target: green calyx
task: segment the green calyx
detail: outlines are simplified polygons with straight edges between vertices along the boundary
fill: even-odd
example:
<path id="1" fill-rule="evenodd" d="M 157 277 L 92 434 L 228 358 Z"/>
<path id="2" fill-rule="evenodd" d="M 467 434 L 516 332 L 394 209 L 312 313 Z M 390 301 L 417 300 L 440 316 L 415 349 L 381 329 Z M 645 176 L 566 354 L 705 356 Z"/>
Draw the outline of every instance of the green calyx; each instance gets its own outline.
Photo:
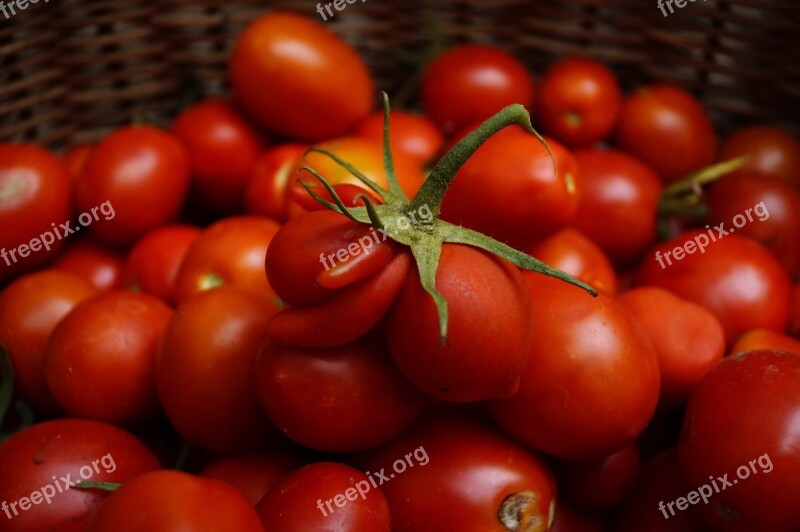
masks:
<path id="1" fill-rule="evenodd" d="M 389 102 L 387 93 L 381 92 L 384 110 L 384 134 L 383 143 L 384 167 L 389 186 L 388 190 L 382 188 L 335 154 L 325 149 L 313 147 L 308 151 L 324 154 L 346 169 L 380 197 L 384 203 L 376 205 L 365 195 L 358 196 L 364 203 L 364 207 L 346 207 L 326 178 L 308 166 L 300 168 L 316 177 L 333 198 L 333 202 L 320 197 L 308 183 L 300 182 L 313 198 L 328 208 L 362 224 L 370 224 L 396 242 L 409 247 L 416 262 L 422 286 L 436 303 L 441 343 L 446 342 L 448 319 L 447 302 L 434 285 L 443 242 L 471 245 L 505 259 L 521 268 L 554 277 L 583 288 L 594 297 L 597 293 L 591 286 L 524 253 L 479 232 L 438 219 L 444 196 L 457 172 L 475 151 L 490 137 L 508 125 L 517 124 L 523 127 L 543 143 L 550 154 L 550 148 L 532 126 L 529 113 L 522 105 L 516 104 L 504 108 L 466 136 L 441 158 L 415 196 L 410 200 L 400 188 L 394 168 L 389 140 Z"/>

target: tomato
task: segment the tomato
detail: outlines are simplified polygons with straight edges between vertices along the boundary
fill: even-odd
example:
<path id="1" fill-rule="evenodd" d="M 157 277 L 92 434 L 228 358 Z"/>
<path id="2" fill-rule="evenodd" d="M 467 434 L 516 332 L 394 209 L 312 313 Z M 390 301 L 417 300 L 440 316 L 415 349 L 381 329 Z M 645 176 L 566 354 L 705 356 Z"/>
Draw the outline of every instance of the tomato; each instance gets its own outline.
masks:
<path id="1" fill-rule="evenodd" d="M 196 238 L 187 251 L 177 275 L 173 297 L 176 303 L 182 302 L 195 294 L 217 286 L 230 284 L 249 290 L 267 299 L 273 299 L 274 293 L 264 276 L 264 261 L 267 250 L 273 237 L 279 229 L 279 225 L 272 220 L 256 216 L 239 216 L 223 219 L 204 229 Z"/>
<path id="2" fill-rule="evenodd" d="M 189 249 L 201 232 L 198 227 L 186 225 L 169 225 L 160 227 L 148 233 L 137 242 L 129 252 L 125 260 L 123 271 L 124 285 L 135 291 L 139 291 L 153 295 L 167 302 L 172 302 L 179 269 Z"/>
<path id="3" fill-rule="evenodd" d="M 599 245 L 617 265 L 628 266 L 638 259 L 656 239 L 657 208 L 662 187 L 657 175 L 649 168 L 631 156 L 615 150 L 585 149 L 574 153 L 580 173 L 583 191 L 572 224 Z"/>
<path id="4" fill-rule="evenodd" d="M 686 91 L 676 86 L 665 83 L 658 83 L 641 88 L 627 98 L 623 103 L 616 131 L 616 140 L 619 147 L 654 169 L 667 184 L 685 178 L 690 173 L 712 163 L 716 155 L 716 139 L 714 129 L 707 113 L 698 100 Z"/>
<path id="5" fill-rule="evenodd" d="M 485 120 L 506 106 L 517 103 L 530 108 L 534 102 L 534 82 L 526 67 L 510 54 L 497 48 L 484 45 L 468 44 L 454 47 L 434 59 L 425 69 L 422 80 L 421 97 L 426 114 L 435 120 L 448 134 L 474 122 Z"/>
<path id="6" fill-rule="evenodd" d="M 707 222 L 713 226 L 722 223 L 730 224 L 740 234 L 753 238 L 772 251 L 779 258 L 791 279 L 796 277 L 800 268 L 800 190 L 780 179 L 749 173 L 737 173 L 737 175 L 727 176 L 714 184 L 707 196 L 708 212 Z"/>
<path id="7" fill-rule="evenodd" d="M 306 447 L 329 452 L 351 452 L 377 446 L 397 436 L 418 417 L 424 404 L 421 394 L 406 381 L 393 365 L 383 341 L 370 339 L 334 348 L 318 349 L 288 347 L 268 342 L 262 347 L 257 374 L 258 392 L 263 406 L 276 426 L 288 437 Z"/>
<path id="8" fill-rule="evenodd" d="M 234 488 L 220 481 L 202 478 L 175 470 L 164 470 L 142 474 L 126 482 L 108 497 L 92 515 L 86 528 L 86 532 L 167 532 L 181 530 L 190 530 L 200 532 L 220 532 L 232 530 L 239 532 L 263 532 L 257 514 L 247 499 Z"/>
<path id="9" fill-rule="evenodd" d="M 792 317 L 790 331 L 796 336 L 800 336 L 800 283 L 796 283 L 793 288 L 792 307 Z"/>
<path id="10" fill-rule="evenodd" d="M 681 298 L 662 288 L 642 286 L 628 291 L 619 296 L 618 301 L 627 308 L 645 332 L 654 346 L 658 359 L 661 377 L 660 406 L 666 409 L 682 406 L 686 403 L 691 391 L 703 377 L 725 355 L 725 334 L 720 322 L 711 311 L 700 305 Z"/>
<path id="11" fill-rule="evenodd" d="M 728 346 L 741 334 L 751 329 L 760 328 L 782 331 L 790 322 L 791 284 L 782 266 L 771 253 L 749 238 L 731 234 L 722 226 L 705 230 L 694 230 L 681 233 L 651 250 L 653 259 L 645 259 L 637 272 L 637 282 L 641 285 L 652 285 L 664 288 L 687 300 L 700 304 L 713 312 L 722 324 Z"/>
<path id="12" fill-rule="evenodd" d="M 537 99 L 536 118 L 541 124 L 544 132 L 571 148 L 588 146 L 606 138 L 615 126 L 620 110 L 622 97 L 616 77 L 606 66 L 588 57 L 566 57 L 551 65 L 541 80 Z"/>
<path id="13" fill-rule="evenodd" d="M 800 529 L 800 509 L 796 503 L 800 498 L 800 419 L 800 356 L 773 350 L 757 350 L 730 356 L 718 363 L 692 392 L 684 420 L 679 447 L 679 464 L 687 485 L 706 495 L 707 504 L 692 505 L 691 509 L 715 530 L 749 530 L 792 531 Z"/>
<path id="14" fill-rule="evenodd" d="M 346 465 L 333 462 L 318 462 L 296 470 L 285 477 L 264 498 L 256 507 L 265 531 L 298 532 L 318 531 L 323 532 L 390 532 L 389 508 L 386 499 L 379 489 L 374 489 L 366 475 Z"/>
<path id="15" fill-rule="evenodd" d="M 258 132 L 233 105 L 221 99 L 208 99 L 185 109 L 172 124 L 172 130 L 183 143 L 189 157 L 191 172 L 191 186 L 194 198 L 205 209 L 224 214 L 240 212 L 243 206 L 244 191 L 247 180 L 258 159 L 263 143 Z"/>
<path id="16" fill-rule="evenodd" d="M 73 274 L 52 270 L 45 270 L 22 276 L 6 287 L 0 294 L 0 342 L 7 350 L 15 375 L 15 386 L 19 395 L 35 408 L 45 413 L 57 412 L 59 408 L 46 383 L 44 369 L 45 344 L 56 325 L 79 303 L 94 294 L 96 290 L 89 282 Z"/>
<path id="17" fill-rule="evenodd" d="M 63 155 L 62 160 L 73 182 L 81 174 L 90 154 L 94 148 L 94 144 L 80 144 L 72 147 Z"/>
<path id="18" fill-rule="evenodd" d="M 122 288 L 123 265 L 124 257 L 119 251 L 99 244 L 91 239 L 82 239 L 71 245 L 55 259 L 52 265 L 54 269 L 71 273 L 84 278 L 101 291 Z"/>
<path id="19" fill-rule="evenodd" d="M 780 128 L 767 125 L 755 125 L 742 128 L 731 134 L 723 143 L 720 150 L 720 160 L 726 160 L 745 154 L 749 154 L 751 158 L 737 173 L 756 173 L 780 179 L 800 190 L 800 144 L 787 132 Z"/>
<path id="20" fill-rule="evenodd" d="M 296 163 L 305 153 L 307 146 L 300 144 L 287 143 L 267 149 L 257 158 L 247 182 L 245 190 L 245 210 L 247 214 L 263 216 L 284 222 L 288 218 L 287 205 L 287 188 L 291 180 L 298 179 L 295 171 Z"/>
<path id="21" fill-rule="evenodd" d="M 254 19 L 238 37 L 229 63 L 229 75 L 234 94 L 243 107 L 268 129 L 284 136 L 310 141 L 317 141 L 343 134 L 368 115 L 373 105 L 375 90 L 369 71 L 354 49 L 320 23 L 298 14 L 283 12 L 273 12 Z"/>
<path id="22" fill-rule="evenodd" d="M 549 530 L 555 509 L 555 484 L 552 474 L 540 460 L 529 451 L 487 426 L 461 417 L 445 416 L 430 419 L 379 449 L 357 457 L 356 461 L 368 468 L 369 474 L 386 496 L 391 512 L 392 532 L 407 532 L 425 530 L 456 530 L 464 532 L 522 530 Z"/>
<path id="23" fill-rule="evenodd" d="M 221 454 L 252 449 L 271 439 L 275 431 L 260 405 L 256 389 L 256 368 L 259 349 L 265 338 L 265 327 L 269 317 L 278 309 L 262 298 L 235 286 L 222 286 L 196 295 L 181 304 L 167 327 L 156 358 L 155 373 L 159 396 L 168 417 L 177 431 L 195 445 Z"/>
<path id="24" fill-rule="evenodd" d="M 54 227 L 67 221 L 71 214 L 70 178 L 64 165 L 55 155 L 35 145 L 0 143 L 0 224 L 3 228 L 0 238 L 0 283 L 47 262 L 64 241 L 53 234 Z"/>
<path id="25" fill-rule="evenodd" d="M 524 249 L 555 232 L 573 220 L 582 191 L 582 182 L 575 159 L 564 147 L 551 139 L 547 139 L 557 164 L 557 170 L 544 145 L 534 136 L 519 126 L 513 125 L 504 129 L 487 140 L 460 169 L 445 196 L 442 206 L 442 218 L 452 223 L 476 230 L 519 249 Z"/>
<path id="26" fill-rule="evenodd" d="M 614 296 L 618 290 L 619 280 L 609 259 L 600 247 L 582 233 L 568 226 L 532 247 L 530 254 L 550 266 L 561 270 L 586 283 L 607 295 Z"/>
<path id="27" fill-rule="evenodd" d="M 458 402 L 469 402 L 507 396 L 517 389 L 520 373 L 528 355 L 530 340 L 530 302 L 518 269 L 511 264 L 470 246 L 446 243 L 442 247 L 440 260 L 436 274 L 436 287 L 447 302 L 449 318 L 446 343 L 441 346 L 438 314 L 434 301 L 421 285 L 417 268 L 411 268 L 406 284 L 401 290 L 388 318 L 387 335 L 391 354 L 398 368 L 416 387 L 440 399 Z"/>
<path id="28" fill-rule="evenodd" d="M 631 494 L 639 474 L 640 464 L 638 451 L 634 445 L 629 445 L 621 450 L 597 460 L 564 462 L 560 467 L 558 477 L 562 495 L 586 507 L 599 509 L 617 507 Z"/>
<path id="29" fill-rule="evenodd" d="M 151 296 L 124 291 L 112 291 L 98 294 L 87 299 L 74 308 L 55 328 L 47 343 L 44 368 L 48 386 L 59 404 L 69 415 L 127 425 L 136 425 L 152 419 L 160 412 L 154 373 L 156 350 L 173 311 L 166 304 Z"/>
<path id="30" fill-rule="evenodd" d="M 189 163 L 185 149 L 175 136 L 151 126 L 130 126 L 116 130 L 100 142 L 90 155 L 81 174 L 75 181 L 76 210 L 86 213 L 95 212 L 95 222 L 88 225 L 89 230 L 103 242 L 115 245 L 126 245 L 132 243 L 150 230 L 174 219 L 179 211 L 187 191 L 189 180 Z M 102 212 L 106 218 L 98 220 L 96 210 L 104 205 L 109 205 Z"/>
<path id="31" fill-rule="evenodd" d="M 441 148 L 444 142 L 443 134 L 436 124 L 427 117 L 398 110 L 391 110 L 390 115 L 390 146 L 393 154 L 399 154 L 415 161 L 422 166 L 429 163 Z M 384 112 L 373 113 L 359 124 L 354 133 L 355 136 L 382 142 L 384 137 Z"/>
<path id="32" fill-rule="evenodd" d="M 1 518 L 4 532 L 29 532 L 33 530 L 53 530 L 76 532 L 84 530 L 87 517 L 110 493 L 96 489 L 79 489 L 69 486 L 80 481 L 107 482 L 125 482 L 136 475 L 162 468 L 157 459 L 137 438 L 117 427 L 96 421 L 69 419 L 40 422 L 17 433 L 0 443 L 0 474 L 3 480 L 0 484 L 0 499 L 2 506 Z"/>
<path id="33" fill-rule="evenodd" d="M 800 356 L 800 340 L 771 330 L 763 329 L 755 329 L 744 334 L 739 337 L 730 350 L 730 354 L 734 354 L 759 349 L 775 349 L 785 351 Z"/>
<path id="34" fill-rule="evenodd" d="M 621 305 L 601 293 L 594 299 L 581 289 L 544 275 L 525 272 L 524 277 L 533 301 L 533 312 L 530 321 L 533 334 L 528 350 L 530 354 L 522 371 L 519 392 L 510 398 L 491 401 L 489 407 L 493 418 L 513 436 L 532 448 L 564 458 L 586 460 L 600 458 L 627 447 L 643 431 L 655 410 L 659 392 L 659 374 L 657 357 L 648 339 Z"/>

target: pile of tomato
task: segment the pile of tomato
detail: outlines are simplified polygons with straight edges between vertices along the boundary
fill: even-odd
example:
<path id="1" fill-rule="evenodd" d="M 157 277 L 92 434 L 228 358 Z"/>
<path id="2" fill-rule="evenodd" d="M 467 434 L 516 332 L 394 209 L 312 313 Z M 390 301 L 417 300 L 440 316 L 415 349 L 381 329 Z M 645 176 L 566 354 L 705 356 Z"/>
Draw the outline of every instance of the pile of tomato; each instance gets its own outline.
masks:
<path id="1" fill-rule="evenodd" d="M 623 92 L 613 71 L 590 57 L 562 57 L 535 79 L 519 58 L 489 45 L 461 44 L 435 56 L 422 68 L 417 112 L 385 97 L 357 52 L 322 24 L 299 14 L 271 12 L 254 20 L 237 39 L 229 63 L 230 97 L 200 100 L 181 111 L 167 128 L 145 123 L 120 127 L 95 144 L 75 146 L 60 156 L 32 143 L 0 143 L 0 342 L 3 360 L 0 396 L 0 530 L 359 532 L 800 530 L 800 145 L 788 132 L 772 125 L 752 125 L 719 137 L 704 106 L 685 89 L 661 82 Z"/>

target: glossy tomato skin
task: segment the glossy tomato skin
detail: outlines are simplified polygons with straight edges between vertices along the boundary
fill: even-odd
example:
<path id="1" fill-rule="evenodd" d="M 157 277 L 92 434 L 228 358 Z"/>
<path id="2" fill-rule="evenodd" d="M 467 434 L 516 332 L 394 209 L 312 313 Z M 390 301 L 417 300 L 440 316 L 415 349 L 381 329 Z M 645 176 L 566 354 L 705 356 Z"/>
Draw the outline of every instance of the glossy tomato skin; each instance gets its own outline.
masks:
<path id="1" fill-rule="evenodd" d="M 103 242 L 114 245 L 128 245 L 150 230 L 174 219 L 179 211 L 187 192 L 189 181 L 189 161 L 184 147 L 175 136 L 151 126 L 130 126 L 116 130 L 100 142 L 90 155 L 83 171 L 75 182 L 76 209 L 80 212 L 90 212 L 107 202 L 113 209 L 113 215 L 93 222 L 88 229 Z"/>
<path id="2" fill-rule="evenodd" d="M 41 239 L 31 246 L 31 240 L 53 230 L 52 223 L 57 226 L 70 218 L 72 197 L 69 175 L 64 165 L 56 156 L 40 147 L 30 144 L 0 143 L 0 224 L 3 228 L 0 238 L 0 249 L 2 253 L 0 264 L 0 283 L 46 262 L 64 242 L 51 235 L 53 242 L 46 247 Z"/>
<path id="3" fill-rule="evenodd" d="M 584 460 L 597 459 L 622 449 L 631 444 L 644 429 L 655 411 L 659 390 L 659 374 L 657 357 L 648 339 L 620 304 L 602 294 L 594 298 L 581 289 L 544 275 L 525 272 L 524 276 L 533 302 L 531 325 L 533 333 L 527 362 L 522 371 L 520 389 L 515 396 L 490 402 L 489 409 L 494 419 L 513 436 L 532 448 L 564 458 Z"/>
<path id="4" fill-rule="evenodd" d="M 555 482 L 552 474 L 537 456 L 484 423 L 453 415 L 430 418 L 386 445 L 356 457 L 356 462 L 370 472 L 387 498 L 391 511 L 393 532 L 409 532 L 421 530 L 457 530 L 466 532 L 514 530 L 509 524 L 517 520 L 521 523 L 519 530 L 549 530 L 555 509 Z"/>
<path id="5" fill-rule="evenodd" d="M 45 358 L 45 375 L 50 389 L 58 402 L 69 415 L 124 425 L 137 425 L 153 419 L 160 411 L 156 389 L 154 371 L 156 351 L 173 311 L 163 302 L 152 296 L 125 291 L 112 291 L 100 293 L 87 299 L 74 308 L 55 328 L 47 343 Z"/>
<path id="6" fill-rule="evenodd" d="M 721 235 L 713 228 L 706 230 L 693 230 L 681 233 L 652 249 L 642 263 L 637 273 L 637 284 L 658 286 L 705 307 L 712 311 L 722 323 L 728 346 L 742 333 L 755 328 L 764 328 L 781 331 L 789 324 L 791 304 L 791 284 L 781 264 L 771 253 L 749 238 L 733 234 Z M 680 247 L 682 252 L 680 260 L 675 260 L 675 251 Z M 692 254 L 685 254 L 687 242 L 692 250 Z M 706 244 L 699 247 L 694 244 Z M 722 226 L 723 231 L 730 232 Z"/>
<path id="7" fill-rule="evenodd" d="M 422 394 L 408 383 L 394 366 L 382 339 L 370 338 L 335 348 L 317 349 L 284 346 L 268 341 L 262 346 L 257 373 L 258 392 L 262 404 L 276 426 L 287 436 L 305 447 L 328 452 L 353 452 L 377 446 L 397 436 L 417 419 L 425 403 Z"/>
<path id="8" fill-rule="evenodd" d="M 712 163 L 716 155 L 716 139 L 714 129 L 707 113 L 698 100 L 681 88 L 667 83 L 658 83 L 641 88 L 627 98 L 623 103 L 616 132 L 616 142 L 621 149 L 640 159 L 657 172 L 665 183 L 675 182 L 685 177 L 690 173 Z"/>
<path id="9" fill-rule="evenodd" d="M 461 168 L 445 196 L 442 206 L 442 218 L 492 236 L 519 249 L 523 249 L 550 235 L 573 220 L 582 192 L 582 183 L 576 161 L 569 151 L 556 141 L 546 139 L 553 153 L 557 169 L 546 148 L 537 138 L 518 126 L 509 126 L 487 140 Z"/>
<path id="10" fill-rule="evenodd" d="M 171 128 L 185 146 L 189 158 L 191 173 L 191 188 L 194 198 L 202 207 L 215 213 L 226 214 L 240 212 L 243 206 L 244 187 L 261 151 L 263 143 L 259 133 L 236 107 L 226 101 L 218 99 L 208 99 L 187 108 L 176 118 Z"/>
<path id="11" fill-rule="evenodd" d="M 256 507 L 265 531 L 298 532 L 316 531 L 323 532 L 389 532 L 391 519 L 386 498 L 379 489 L 374 488 L 365 474 L 344 464 L 332 462 L 317 462 L 295 470 L 282 479 L 274 489 L 270 491 Z"/>
<path id="12" fill-rule="evenodd" d="M 768 530 L 778 532 L 800 529 L 800 509 L 796 503 L 800 498 L 800 421 L 800 356 L 775 350 L 756 350 L 730 356 L 716 365 L 692 393 L 684 419 L 678 451 L 680 467 L 687 486 L 716 485 L 708 504 L 692 506 L 693 511 L 716 530 Z M 730 485 L 723 484 L 723 474 Z"/>
<path id="13" fill-rule="evenodd" d="M 147 447 L 135 437 L 121 429 L 101 422 L 75 419 L 60 419 L 38 423 L 17 433 L 0 443 L 0 473 L 4 479 L 0 486 L 0 501 L 8 502 L 8 514 L 2 513 L 3 530 L 7 532 L 28 532 L 32 530 L 53 530 L 76 532 L 84 530 L 87 517 L 110 493 L 102 490 L 66 489 L 66 477 L 71 483 L 86 480 L 98 482 L 124 482 L 144 472 L 160 469 L 161 465 Z M 48 502 L 37 496 L 39 503 L 23 511 L 20 505 L 11 506 L 25 497 L 30 505 L 33 492 L 39 491 L 42 496 L 52 488 L 53 494 Z"/>
<path id="14" fill-rule="evenodd" d="M 576 502 L 584 507 L 597 509 L 612 508 L 618 506 L 631 494 L 639 474 L 640 466 L 639 453 L 633 444 L 598 460 L 586 461 L 569 461 L 562 463 L 558 469 L 558 477 L 561 496 Z"/>
<path id="15" fill-rule="evenodd" d="M 525 66 L 509 53 L 491 46 L 471 44 L 454 47 L 434 59 L 425 69 L 422 80 L 421 97 L 427 115 L 434 119 L 448 134 L 474 122 L 485 120 L 506 106 L 517 103 L 530 109 L 534 102 L 534 83 Z"/>
<path id="16" fill-rule="evenodd" d="M 298 14 L 283 12 L 274 12 L 256 18 L 237 39 L 229 65 L 230 79 L 237 101 L 265 127 L 284 136 L 310 141 L 317 141 L 344 134 L 358 122 L 369 114 L 375 98 L 375 89 L 367 67 L 352 48 L 320 23 Z"/>
<path id="17" fill-rule="evenodd" d="M 293 143 L 287 143 L 272 147 L 260 154 L 255 163 L 248 178 L 245 190 L 245 210 L 247 214 L 264 216 L 283 222 L 288 218 L 287 189 L 290 182 L 302 176 L 296 175 L 296 164 L 306 151 L 309 146 Z"/>
<path id="18" fill-rule="evenodd" d="M 414 160 L 421 165 L 429 164 L 441 148 L 444 142 L 443 134 L 437 125 L 427 117 L 400 110 L 390 110 L 390 146 L 393 154 L 401 154 Z M 354 133 L 355 136 L 382 142 L 384 137 L 384 113 L 380 111 L 372 114 L 359 124 Z"/>
<path id="19" fill-rule="evenodd" d="M 388 318 L 387 331 L 390 352 L 398 368 L 415 386 L 428 394 L 443 400 L 458 402 L 471 402 L 510 395 L 517 389 L 520 373 L 528 355 L 530 339 L 530 301 L 518 269 L 513 265 L 470 246 L 446 243 L 442 248 L 436 276 L 436 287 L 448 304 L 447 338 L 443 346 L 440 341 L 439 319 L 434 301 L 422 287 L 417 269 L 412 267 Z"/>
<path id="20" fill-rule="evenodd" d="M 77 304 L 95 294 L 96 290 L 89 282 L 75 275 L 55 270 L 44 270 L 22 276 L 6 287 L 0 294 L 0 342 L 7 350 L 15 375 L 15 387 L 19 395 L 35 408 L 44 413 L 54 413 L 60 410 L 46 383 L 44 368 L 44 358 L 47 341 L 54 328 Z"/>
<path id="21" fill-rule="evenodd" d="M 234 488 L 222 482 L 198 477 L 180 471 L 162 470 L 139 475 L 125 483 L 107 498 L 91 517 L 85 532 L 166 532 L 178 530 L 192 530 L 208 532 L 221 532 L 231 530 L 243 532 L 263 532 L 257 514 L 247 499 Z"/>
<path id="22" fill-rule="evenodd" d="M 273 438 L 275 430 L 262 409 L 257 396 L 255 374 L 259 348 L 264 340 L 266 323 L 277 307 L 245 290 L 230 286 L 223 286 L 197 294 L 180 305 L 167 327 L 156 358 L 155 374 L 159 396 L 167 415 L 175 429 L 190 442 L 204 449 L 220 453 L 240 452 L 253 449 Z"/>
<path id="23" fill-rule="evenodd" d="M 749 153 L 751 159 L 740 169 L 735 173 L 756 173 L 780 179 L 800 190 L 800 144 L 787 132 L 777 127 L 766 125 L 755 125 L 742 128 L 731 134 L 723 143 L 720 150 L 720 160 L 725 160 Z"/>
<path id="24" fill-rule="evenodd" d="M 119 251 L 100 244 L 92 239 L 82 239 L 69 246 L 53 261 L 52 268 L 81 276 L 98 289 L 107 290 L 122 288 L 123 282 L 123 266 L 124 256 Z"/>
<path id="25" fill-rule="evenodd" d="M 540 82 L 535 115 L 545 133 L 571 148 L 588 146 L 607 137 L 615 126 L 621 106 L 622 96 L 616 77 L 606 66 L 588 57 L 575 56 L 562 59 L 550 66 Z"/>

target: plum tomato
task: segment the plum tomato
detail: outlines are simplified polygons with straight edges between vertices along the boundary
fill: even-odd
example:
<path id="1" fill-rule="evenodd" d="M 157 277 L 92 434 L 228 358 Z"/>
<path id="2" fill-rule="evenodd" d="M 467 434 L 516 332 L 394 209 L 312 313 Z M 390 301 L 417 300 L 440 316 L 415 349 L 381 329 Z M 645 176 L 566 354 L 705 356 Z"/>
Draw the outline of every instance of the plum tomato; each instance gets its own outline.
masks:
<path id="1" fill-rule="evenodd" d="M 288 197 L 287 188 L 291 180 L 297 179 L 295 173 L 297 161 L 303 156 L 308 147 L 302 144 L 288 143 L 269 148 L 259 155 L 247 180 L 245 191 L 245 210 L 246 214 L 263 216 L 283 222 L 288 218 Z"/>
<path id="2" fill-rule="evenodd" d="M 67 247 L 52 263 L 51 268 L 81 276 L 98 289 L 103 290 L 109 290 L 123 288 L 123 268 L 124 256 L 120 251 L 100 244 L 93 239 L 81 239 Z"/>
<path id="3" fill-rule="evenodd" d="M 745 165 L 735 173 L 756 173 L 780 179 L 800 190 L 800 144 L 792 135 L 780 128 L 767 125 L 753 125 L 734 131 L 723 143 L 720 150 L 720 160 L 727 160 L 742 155 L 749 154 L 751 158 Z"/>
<path id="4" fill-rule="evenodd" d="M 443 134 L 436 124 L 430 119 L 424 116 L 393 109 L 390 113 L 390 146 L 393 154 L 399 154 L 414 160 L 420 165 L 426 165 L 437 155 L 444 142 Z M 384 112 L 377 112 L 372 114 L 359 124 L 354 133 L 355 136 L 382 142 L 384 133 Z"/>

